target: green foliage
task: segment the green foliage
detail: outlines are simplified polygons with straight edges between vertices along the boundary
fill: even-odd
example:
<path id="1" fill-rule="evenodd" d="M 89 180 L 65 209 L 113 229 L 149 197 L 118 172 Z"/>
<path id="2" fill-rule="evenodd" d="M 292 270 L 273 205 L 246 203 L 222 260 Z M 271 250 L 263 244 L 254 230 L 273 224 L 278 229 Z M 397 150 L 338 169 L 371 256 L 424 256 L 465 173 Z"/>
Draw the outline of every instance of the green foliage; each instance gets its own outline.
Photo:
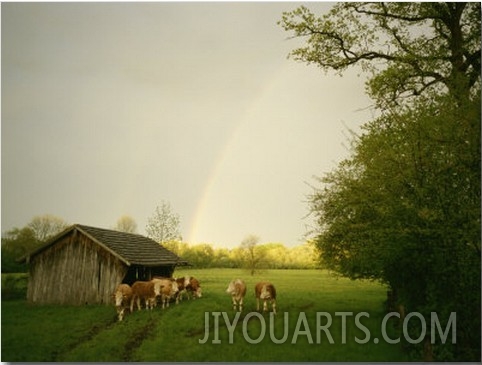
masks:
<path id="1" fill-rule="evenodd" d="M 188 249 L 187 246 L 183 252 L 182 251 L 181 257 L 186 260 L 194 266 L 201 268 L 205 268 L 216 267 L 214 254 L 214 250 L 211 245 L 207 244 L 198 244 L 189 247 Z"/>
<path id="2" fill-rule="evenodd" d="M 190 245 L 183 242 L 172 241 L 164 244 L 165 247 L 174 252 L 187 261 L 195 268 L 248 268 L 246 257 L 246 252 L 242 247 L 237 247 L 232 249 L 222 248 L 216 248 L 209 244 L 202 244 Z M 266 243 L 255 245 L 256 265 L 255 270 L 278 269 L 312 269 L 318 267 L 317 257 L 315 251 L 315 247 L 313 243 L 307 243 L 290 248 L 278 243 Z"/>
<path id="3" fill-rule="evenodd" d="M 2 234 L 2 244 L 1 248 L 2 258 L 1 262 L 2 266 L 2 273 L 11 272 L 27 272 L 27 265 L 18 261 L 28 253 L 34 250 L 46 242 L 51 238 L 69 226 L 63 219 L 48 214 L 40 216 L 35 216 L 24 228 L 14 228 Z"/>
<path id="4" fill-rule="evenodd" d="M 363 70 L 371 72 L 372 76 L 368 84 L 368 89 L 372 97 L 381 105 L 395 105 L 402 102 L 406 98 L 434 91 L 449 90 L 452 94 L 467 98 L 472 88 L 477 88 L 480 81 L 480 61 L 481 9 L 478 3 L 375 3 L 339 2 L 326 14 L 319 18 L 303 5 L 293 11 L 283 13 L 280 25 L 295 36 L 306 39 L 305 46 L 293 50 L 290 54 L 294 59 L 318 66 L 324 70 L 333 70 L 340 72 L 353 65 L 360 65 Z"/>
<path id="5" fill-rule="evenodd" d="M 318 18 L 304 6 L 283 15 L 280 24 L 297 37 L 306 37 L 306 45 L 290 53 L 298 60 L 316 64 L 325 70 L 342 71 L 355 64 L 372 73 L 367 85 L 381 116 L 363 126 L 363 133 L 353 141 L 351 156 L 339 164 L 338 168 L 319 179 L 320 186 L 311 197 L 311 207 L 318 221 L 317 243 L 324 265 L 348 277 L 376 279 L 388 283 L 398 294 L 399 301 L 410 311 L 421 312 L 428 320 L 432 311 L 440 312 L 445 321 L 453 311 L 457 313 L 457 345 L 436 343 L 431 350 L 420 346 L 407 346 L 417 359 L 434 356 L 436 360 L 480 361 L 480 272 L 480 168 L 481 164 L 480 137 L 480 80 L 481 9 L 478 3 L 338 3 L 328 14 Z"/>
<path id="6" fill-rule="evenodd" d="M 364 133 L 356 143 L 352 157 L 340 164 L 337 170 L 320 179 L 324 187 L 313 194 L 312 209 L 318 217 L 320 232 L 317 240 L 325 265 L 349 277 L 379 279 L 390 284 L 399 294 L 401 302 L 410 310 L 423 313 L 430 319 L 430 311 L 442 311 L 447 319 L 451 312 L 458 312 L 457 330 L 461 340 L 456 349 L 449 351 L 455 359 L 474 360 L 481 355 L 473 348 L 480 340 L 480 112 L 480 105 L 477 101 L 455 106 L 447 99 L 439 98 L 426 107 L 421 106 L 404 114 L 388 114 L 364 126 Z M 445 353 L 447 349 L 435 348 L 435 355 Z"/>
<path id="7" fill-rule="evenodd" d="M 2 238 L 2 244 L 1 248 L 2 252 L 2 273 L 9 272 L 26 272 L 27 268 L 26 264 L 17 261 L 29 252 L 40 246 L 43 242 L 38 241 L 34 232 L 29 226 L 21 229 L 15 228 L 5 233 Z"/>
<path id="8" fill-rule="evenodd" d="M 13 273 L 3 274 L 2 272 L 1 290 L 2 300 L 25 299 L 27 290 L 28 280 L 28 275 L 23 273 L 19 273 L 11 274 Z"/>

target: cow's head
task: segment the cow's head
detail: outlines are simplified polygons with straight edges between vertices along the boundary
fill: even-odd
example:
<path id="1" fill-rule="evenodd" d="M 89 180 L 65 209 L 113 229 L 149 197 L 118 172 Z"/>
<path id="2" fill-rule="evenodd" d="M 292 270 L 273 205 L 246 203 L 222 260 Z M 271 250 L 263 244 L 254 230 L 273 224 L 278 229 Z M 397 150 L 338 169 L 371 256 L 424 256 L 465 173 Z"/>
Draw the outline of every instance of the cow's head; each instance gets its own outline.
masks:
<path id="1" fill-rule="evenodd" d="M 271 292 L 268 287 L 268 285 L 263 285 L 261 290 L 260 297 L 262 299 L 270 299 L 271 297 Z"/>
<path id="2" fill-rule="evenodd" d="M 115 305 L 119 307 L 122 306 L 124 299 L 127 299 L 127 295 L 121 292 L 122 291 L 117 291 L 114 295 L 115 301 Z"/>
<path id="3" fill-rule="evenodd" d="M 153 281 L 152 279 L 154 294 L 157 297 L 161 295 L 162 284 L 159 280 L 155 279 Z"/>
<path id="4" fill-rule="evenodd" d="M 235 285 L 235 281 L 234 280 L 230 282 L 227 288 L 226 293 L 231 294 L 231 295 L 235 294 L 235 289 L 236 289 Z"/>
<path id="5" fill-rule="evenodd" d="M 202 291 L 201 287 L 198 287 L 196 291 L 194 292 L 194 296 L 198 297 L 196 298 L 201 298 L 202 296 Z"/>
<path id="6" fill-rule="evenodd" d="M 171 288 L 171 292 L 170 295 L 173 296 L 179 291 L 178 285 L 176 281 L 173 281 L 172 284 Z"/>

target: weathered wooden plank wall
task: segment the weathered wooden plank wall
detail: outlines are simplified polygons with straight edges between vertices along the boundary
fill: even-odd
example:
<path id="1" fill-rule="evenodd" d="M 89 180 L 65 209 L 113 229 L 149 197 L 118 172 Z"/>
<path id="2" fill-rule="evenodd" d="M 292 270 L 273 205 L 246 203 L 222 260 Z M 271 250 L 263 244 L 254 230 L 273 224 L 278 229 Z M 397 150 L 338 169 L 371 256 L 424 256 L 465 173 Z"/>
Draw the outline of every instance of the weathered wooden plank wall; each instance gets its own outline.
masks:
<path id="1" fill-rule="evenodd" d="M 111 295 L 114 291 L 117 284 L 121 282 L 127 271 L 127 267 L 117 258 L 104 250 L 98 245 L 85 236 L 74 231 L 66 237 L 33 258 L 30 264 L 29 284 L 26 298 L 33 303 L 47 303 L 70 304 L 78 305 L 82 304 L 103 303 L 108 304 L 112 302 Z"/>

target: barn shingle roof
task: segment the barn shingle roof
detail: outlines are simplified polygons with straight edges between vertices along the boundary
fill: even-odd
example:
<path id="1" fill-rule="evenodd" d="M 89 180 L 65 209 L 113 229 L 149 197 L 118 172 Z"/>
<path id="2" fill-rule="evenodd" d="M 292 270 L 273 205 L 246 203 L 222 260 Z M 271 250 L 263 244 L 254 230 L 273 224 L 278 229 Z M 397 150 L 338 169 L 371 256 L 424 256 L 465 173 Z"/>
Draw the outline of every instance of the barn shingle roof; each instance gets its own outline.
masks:
<path id="1" fill-rule="evenodd" d="M 54 244 L 60 238 L 74 230 L 77 230 L 87 236 L 95 242 L 106 249 L 126 263 L 128 265 L 157 266 L 170 265 L 187 265 L 188 263 L 172 252 L 162 246 L 150 238 L 137 234 L 128 233 L 77 224 L 72 226 L 52 239 L 44 246 L 27 256 L 31 256 L 37 254 L 45 248 Z"/>

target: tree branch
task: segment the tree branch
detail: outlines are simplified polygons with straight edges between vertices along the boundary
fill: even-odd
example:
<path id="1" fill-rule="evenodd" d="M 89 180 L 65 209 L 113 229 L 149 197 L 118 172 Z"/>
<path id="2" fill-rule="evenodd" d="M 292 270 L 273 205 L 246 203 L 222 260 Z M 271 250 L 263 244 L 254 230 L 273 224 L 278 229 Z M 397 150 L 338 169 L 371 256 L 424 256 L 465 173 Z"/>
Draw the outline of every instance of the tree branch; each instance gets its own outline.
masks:
<path id="1" fill-rule="evenodd" d="M 357 13 L 372 16 L 377 16 L 410 22 L 418 22 L 435 19 L 439 19 L 440 17 L 435 15 L 417 16 L 409 16 L 398 14 L 389 13 L 385 3 L 363 3 L 359 5 L 357 3 L 356 3 L 346 5 L 352 7 Z M 384 12 L 379 12 L 375 11 L 362 9 L 366 5 L 381 5 Z"/>

